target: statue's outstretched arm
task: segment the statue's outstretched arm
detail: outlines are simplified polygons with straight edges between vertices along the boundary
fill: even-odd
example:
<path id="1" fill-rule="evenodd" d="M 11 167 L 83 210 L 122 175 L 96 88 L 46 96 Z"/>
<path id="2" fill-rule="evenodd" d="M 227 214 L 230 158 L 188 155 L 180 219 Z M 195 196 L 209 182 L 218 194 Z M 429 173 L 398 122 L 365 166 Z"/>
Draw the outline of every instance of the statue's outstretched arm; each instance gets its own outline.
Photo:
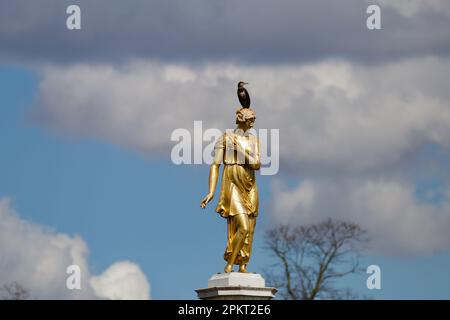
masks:
<path id="1" fill-rule="evenodd" d="M 208 203 L 209 202 L 213 199 L 218 179 L 219 171 L 220 164 L 214 163 L 213 163 L 210 168 L 209 181 L 209 191 L 207 195 L 205 196 L 201 202 L 201 208 L 205 208 Z"/>

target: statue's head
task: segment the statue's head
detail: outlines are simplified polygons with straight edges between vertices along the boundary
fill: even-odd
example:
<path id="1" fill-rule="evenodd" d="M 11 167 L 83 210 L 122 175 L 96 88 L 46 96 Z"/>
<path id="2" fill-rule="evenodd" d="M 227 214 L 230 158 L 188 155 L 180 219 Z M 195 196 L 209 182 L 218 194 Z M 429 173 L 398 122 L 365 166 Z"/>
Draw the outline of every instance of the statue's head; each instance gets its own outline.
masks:
<path id="1" fill-rule="evenodd" d="M 243 127 L 247 129 L 252 128 L 256 118 L 255 112 L 250 108 L 241 108 L 236 111 L 236 123 L 238 126 Z"/>

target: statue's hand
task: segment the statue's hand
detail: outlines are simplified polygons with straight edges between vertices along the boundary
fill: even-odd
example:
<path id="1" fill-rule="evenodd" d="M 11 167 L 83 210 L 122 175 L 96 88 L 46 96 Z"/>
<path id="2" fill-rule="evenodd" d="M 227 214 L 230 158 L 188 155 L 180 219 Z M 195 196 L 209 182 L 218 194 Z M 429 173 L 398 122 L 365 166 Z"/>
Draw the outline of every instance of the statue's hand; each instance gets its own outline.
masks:
<path id="1" fill-rule="evenodd" d="M 245 155 L 249 153 L 251 151 L 247 149 L 246 149 L 241 145 L 236 137 L 233 137 L 232 139 L 233 143 L 233 147 L 237 152 L 242 154 Z"/>
<path id="2" fill-rule="evenodd" d="M 208 193 L 201 202 L 201 208 L 205 208 L 208 203 L 212 200 L 214 195 L 210 193 Z"/>
<path id="3" fill-rule="evenodd" d="M 234 150 L 238 150 L 241 149 L 241 146 L 237 138 L 238 137 L 233 136 L 232 138 L 233 146 Z"/>

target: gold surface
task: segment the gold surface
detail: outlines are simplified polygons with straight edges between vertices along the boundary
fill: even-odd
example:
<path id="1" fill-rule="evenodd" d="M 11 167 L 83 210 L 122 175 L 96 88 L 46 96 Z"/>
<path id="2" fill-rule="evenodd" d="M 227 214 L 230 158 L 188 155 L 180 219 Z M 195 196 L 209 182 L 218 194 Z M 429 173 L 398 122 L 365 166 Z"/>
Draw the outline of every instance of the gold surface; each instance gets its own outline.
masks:
<path id="1" fill-rule="evenodd" d="M 214 197 L 218 178 L 220 164 L 224 165 L 218 203 L 215 210 L 223 217 L 227 219 L 227 244 L 224 255 L 226 261 L 225 272 L 231 272 L 234 264 L 239 265 L 239 272 L 247 272 L 246 267 L 250 258 L 253 238 L 258 212 L 258 192 L 255 175 L 255 170 L 259 170 L 260 166 L 259 140 L 247 131 L 253 127 L 255 119 L 253 110 L 241 108 L 236 113 L 237 128 L 232 132 L 228 132 L 222 135 L 216 143 L 214 161 L 210 168 L 209 181 L 209 192 L 200 203 L 203 209 Z"/>

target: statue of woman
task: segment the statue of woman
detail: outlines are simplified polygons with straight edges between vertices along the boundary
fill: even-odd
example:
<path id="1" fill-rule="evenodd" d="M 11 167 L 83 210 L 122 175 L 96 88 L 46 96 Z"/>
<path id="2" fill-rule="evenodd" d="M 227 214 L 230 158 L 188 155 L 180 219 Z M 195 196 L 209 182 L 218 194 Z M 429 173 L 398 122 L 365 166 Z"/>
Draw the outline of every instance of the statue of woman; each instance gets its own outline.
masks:
<path id="1" fill-rule="evenodd" d="M 222 217 L 226 218 L 228 227 L 227 242 L 224 258 L 227 262 L 224 270 L 227 274 L 232 271 L 234 264 L 239 265 L 239 272 L 247 272 L 246 267 L 250 259 L 252 244 L 258 209 L 258 192 L 255 177 L 255 171 L 260 169 L 260 159 L 259 142 L 256 136 L 250 134 L 248 130 L 253 127 L 256 117 L 254 111 L 249 108 L 241 108 L 236 111 L 236 121 L 237 127 L 234 131 L 223 134 L 218 140 L 215 146 L 215 158 L 210 168 L 209 183 L 209 192 L 201 202 L 201 207 L 204 208 L 213 199 L 217 184 L 220 164 L 224 164 L 219 198 L 216 210 Z"/>

